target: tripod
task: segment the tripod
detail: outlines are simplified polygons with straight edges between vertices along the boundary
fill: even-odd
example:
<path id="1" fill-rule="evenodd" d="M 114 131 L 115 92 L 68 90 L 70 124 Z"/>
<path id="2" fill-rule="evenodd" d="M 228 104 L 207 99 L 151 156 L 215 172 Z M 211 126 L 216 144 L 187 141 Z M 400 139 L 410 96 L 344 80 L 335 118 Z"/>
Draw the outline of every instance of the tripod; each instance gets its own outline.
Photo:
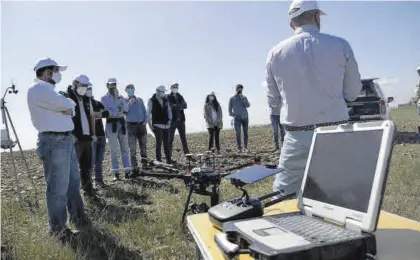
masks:
<path id="1" fill-rule="evenodd" d="M 35 196 L 35 206 L 38 207 L 38 195 L 37 188 L 34 181 L 24 154 L 17 134 L 8 109 L 6 105 L 5 98 L 7 94 L 17 94 L 18 90 L 15 89 L 15 85 L 12 84 L 12 86 L 7 88 L 1 100 L 1 108 L 3 124 L 5 125 L 6 135 L 7 138 L 4 143 L 2 139 L 1 148 L 5 149 L 9 149 L 13 166 L 19 201 L 22 201 L 19 177 L 17 171 L 14 154 L 13 149 L 17 144 L 19 148 L 21 156 L 23 160 L 28 174 L 31 180 L 32 184 L 34 188 Z M 10 134 L 9 127 L 9 123 L 12 128 L 16 141 L 12 141 Z"/>

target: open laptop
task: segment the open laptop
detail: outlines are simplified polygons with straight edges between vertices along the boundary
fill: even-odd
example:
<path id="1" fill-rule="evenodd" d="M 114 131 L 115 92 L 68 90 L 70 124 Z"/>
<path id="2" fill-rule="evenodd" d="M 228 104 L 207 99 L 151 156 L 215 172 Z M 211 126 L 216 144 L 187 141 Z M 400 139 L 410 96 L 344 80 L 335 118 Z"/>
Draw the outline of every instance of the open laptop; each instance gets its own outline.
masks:
<path id="1" fill-rule="evenodd" d="M 392 121 L 378 121 L 335 126 L 322 127 L 315 130 L 301 187 L 298 197 L 298 212 L 281 214 L 246 220 L 224 223 L 223 228 L 224 232 L 215 238 L 219 247 L 228 254 L 232 254 L 241 249 L 239 245 L 246 245 L 252 256 L 256 259 L 297 259 L 364 259 L 365 254 L 376 255 L 376 246 L 375 237 L 372 233 L 376 230 L 380 209 L 385 188 L 396 128 Z"/>

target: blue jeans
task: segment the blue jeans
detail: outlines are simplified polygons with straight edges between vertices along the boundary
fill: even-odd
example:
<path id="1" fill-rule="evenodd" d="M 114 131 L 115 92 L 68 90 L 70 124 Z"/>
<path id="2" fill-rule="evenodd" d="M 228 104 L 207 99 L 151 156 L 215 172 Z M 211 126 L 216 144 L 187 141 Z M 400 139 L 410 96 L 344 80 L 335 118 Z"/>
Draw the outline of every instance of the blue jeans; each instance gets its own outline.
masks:
<path id="1" fill-rule="evenodd" d="M 244 149 L 247 149 L 248 143 L 248 118 L 235 118 L 234 121 L 234 127 L 236 135 L 237 147 L 238 149 L 242 149 L 241 138 L 241 128 L 242 128 L 244 136 Z"/>
<path id="2" fill-rule="evenodd" d="M 271 126 L 272 124 L 274 143 L 276 148 L 279 148 L 279 129 L 280 131 L 282 143 L 284 140 L 285 133 L 284 128 L 280 123 L 280 116 L 278 115 L 271 115 L 270 120 L 271 118 Z"/>
<path id="3" fill-rule="evenodd" d="M 92 168 L 94 171 L 95 175 L 94 179 L 99 182 L 103 181 L 103 171 L 102 173 L 104 157 L 106 146 L 106 138 L 103 136 L 97 136 L 97 140 L 94 142 L 92 142 L 93 148 L 92 164 Z"/>
<path id="4" fill-rule="evenodd" d="M 313 131 L 286 131 L 285 139 L 281 151 L 278 168 L 281 170 L 276 176 L 273 186 L 273 191 L 282 191 L 286 194 L 297 192 L 301 187 L 302 181 L 311 144 L 312 143 Z"/>
<path id="5" fill-rule="evenodd" d="M 46 186 L 46 199 L 50 232 L 57 233 L 66 228 L 67 218 L 67 208 L 72 220 L 85 217 L 84 204 L 80 192 L 80 176 L 77 158 L 73 143 L 73 137 L 70 135 L 45 134 L 41 133 L 38 136 L 37 150 L 37 155 L 43 163 Z"/>
<path id="6" fill-rule="evenodd" d="M 118 122 L 116 132 L 112 132 L 112 124 L 110 123 L 106 125 L 106 133 L 110 147 L 111 161 L 112 166 L 111 173 L 115 174 L 119 174 L 120 168 L 119 170 L 118 154 L 118 150 L 120 150 L 122 160 L 123 170 L 125 172 L 129 172 L 132 170 L 130 162 L 129 154 L 128 139 L 128 131 L 123 135 L 121 124 Z"/>

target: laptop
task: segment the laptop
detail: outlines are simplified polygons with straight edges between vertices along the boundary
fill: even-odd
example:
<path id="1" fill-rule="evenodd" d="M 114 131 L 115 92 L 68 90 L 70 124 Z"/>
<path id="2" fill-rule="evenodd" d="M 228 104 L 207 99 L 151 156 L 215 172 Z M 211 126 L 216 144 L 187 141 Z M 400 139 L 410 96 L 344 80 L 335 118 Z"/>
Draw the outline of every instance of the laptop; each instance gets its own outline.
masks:
<path id="1" fill-rule="evenodd" d="M 315 129 L 301 187 L 298 193 L 298 212 L 280 214 L 251 219 L 224 223 L 223 228 L 224 233 L 218 235 L 215 239 L 219 247 L 227 254 L 234 254 L 245 249 L 256 259 L 366 259 L 366 255 L 376 255 L 376 242 L 374 234 L 376 229 L 386 183 L 396 129 L 395 124 L 391 121 L 387 120 L 322 127 Z"/>

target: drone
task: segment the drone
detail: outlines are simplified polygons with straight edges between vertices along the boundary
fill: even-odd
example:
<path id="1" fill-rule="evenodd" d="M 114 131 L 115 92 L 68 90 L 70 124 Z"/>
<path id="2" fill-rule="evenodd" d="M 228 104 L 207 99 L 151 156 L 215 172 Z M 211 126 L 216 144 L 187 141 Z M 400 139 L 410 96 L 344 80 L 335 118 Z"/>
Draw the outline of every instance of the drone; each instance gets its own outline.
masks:
<path id="1" fill-rule="evenodd" d="M 209 208 L 214 206 L 220 203 L 220 197 L 219 188 L 222 178 L 232 173 L 232 171 L 238 170 L 250 166 L 261 163 L 261 158 L 255 157 L 253 161 L 233 167 L 228 168 L 221 172 L 220 168 L 216 168 L 216 158 L 214 150 L 205 152 L 204 154 L 187 154 L 188 166 L 183 166 L 183 170 L 176 167 L 176 166 L 165 164 L 160 162 L 152 161 L 148 164 L 151 166 L 140 170 L 140 177 L 153 177 L 161 179 L 181 179 L 189 190 L 188 196 L 184 208 L 181 220 L 181 225 L 184 223 L 186 215 L 189 211 L 195 214 L 207 212 Z M 191 199 L 193 193 L 203 196 L 210 197 L 210 207 L 205 203 L 198 204 L 194 203 L 190 203 Z M 170 172 L 168 173 L 155 172 L 153 168 Z M 191 165 L 193 161 L 197 164 L 195 166 Z"/>

